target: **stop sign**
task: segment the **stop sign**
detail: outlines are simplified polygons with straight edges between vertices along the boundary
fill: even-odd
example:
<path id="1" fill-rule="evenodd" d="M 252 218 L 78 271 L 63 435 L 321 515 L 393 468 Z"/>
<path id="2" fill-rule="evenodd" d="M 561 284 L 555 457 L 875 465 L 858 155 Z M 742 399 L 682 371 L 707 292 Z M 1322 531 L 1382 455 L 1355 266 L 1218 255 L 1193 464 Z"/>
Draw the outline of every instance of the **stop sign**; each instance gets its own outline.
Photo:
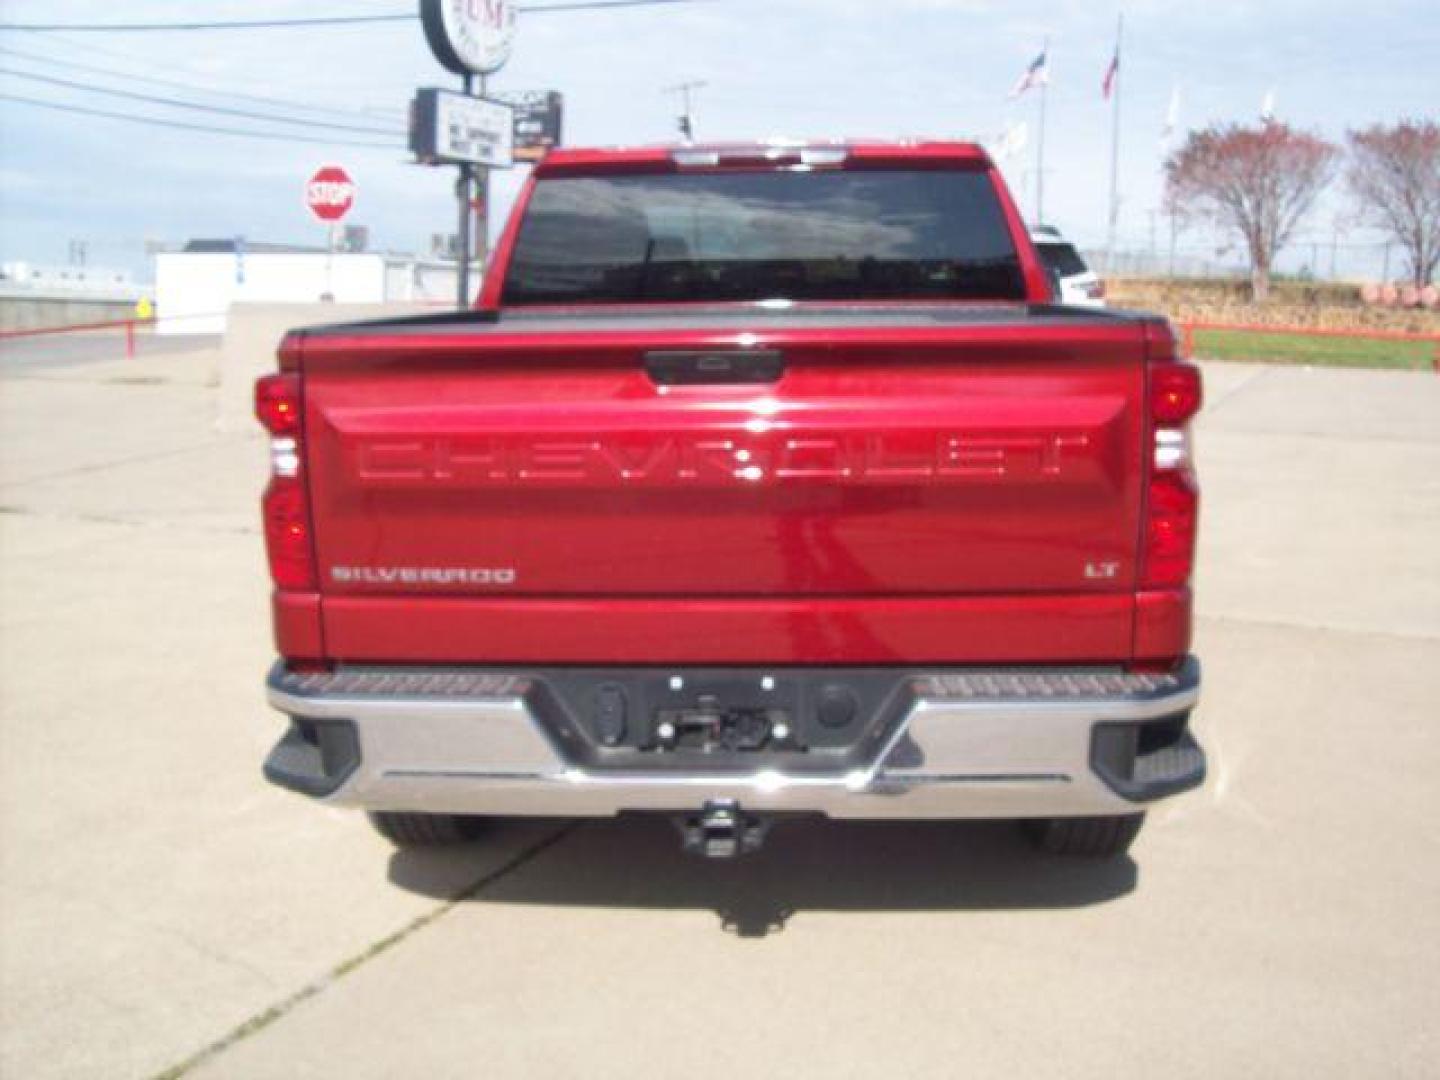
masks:
<path id="1" fill-rule="evenodd" d="M 347 214 L 354 204 L 357 186 L 343 167 L 330 165 L 318 169 L 306 185 L 306 204 L 315 216 L 324 222 L 337 222 Z"/>

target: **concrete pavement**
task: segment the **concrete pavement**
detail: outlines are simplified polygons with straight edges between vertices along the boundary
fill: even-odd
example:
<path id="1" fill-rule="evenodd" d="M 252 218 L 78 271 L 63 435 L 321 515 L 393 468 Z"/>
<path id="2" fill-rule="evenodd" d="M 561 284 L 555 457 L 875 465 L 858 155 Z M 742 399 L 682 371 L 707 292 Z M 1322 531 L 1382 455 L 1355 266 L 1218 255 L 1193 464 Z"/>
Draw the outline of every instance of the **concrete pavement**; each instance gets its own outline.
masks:
<path id="1" fill-rule="evenodd" d="M 1197 725 L 1215 765 L 1209 786 L 1154 813 L 1131 859 L 1103 866 L 1035 858 L 1005 825 L 789 825 L 756 860 L 723 868 L 682 858 L 667 825 L 649 821 L 503 828 L 491 844 L 427 855 L 395 854 L 353 815 L 318 808 L 261 784 L 257 764 L 280 728 L 263 704 L 259 679 L 270 656 L 255 499 L 266 465 L 259 437 L 213 430 L 212 352 L 0 370 L 0 1076 L 508 1076 L 1103 1075 L 1432 1076 L 1440 1053 L 1440 615 L 1440 379 L 1421 375 L 1210 366 L 1210 408 L 1199 432 L 1206 498 L 1199 637 L 1208 683 Z"/>

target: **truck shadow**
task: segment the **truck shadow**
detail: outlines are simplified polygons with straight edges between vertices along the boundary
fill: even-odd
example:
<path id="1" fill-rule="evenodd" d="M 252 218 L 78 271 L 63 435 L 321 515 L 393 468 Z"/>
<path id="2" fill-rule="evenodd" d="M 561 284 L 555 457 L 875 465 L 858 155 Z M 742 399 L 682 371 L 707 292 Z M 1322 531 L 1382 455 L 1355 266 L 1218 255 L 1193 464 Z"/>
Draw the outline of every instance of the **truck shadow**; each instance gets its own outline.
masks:
<path id="1" fill-rule="evenodd" d="M 464 902 L 715 911 L 726 931 L 751 938 L 783 930 L 791 918 L 803 912 L 906 912 L 1076 908 L 1110 901 L 1134 891 L 1138 868 L 1129 857 L 1106 861 L 1061 859 L 1035 853 L 1014 824 L 1002 822 L 834 822 L 795 819 L 776 824 L 763 851 L 733 862 L 713 862 L 682 854 L 676 829 L 662 817 L 637 817 L 579 823 L 541 853 L 464 895 Z M 389 865 L 389 880 L 404 889 L 439 899 L 455 899 L 457 851 L 396 851 Z"/>

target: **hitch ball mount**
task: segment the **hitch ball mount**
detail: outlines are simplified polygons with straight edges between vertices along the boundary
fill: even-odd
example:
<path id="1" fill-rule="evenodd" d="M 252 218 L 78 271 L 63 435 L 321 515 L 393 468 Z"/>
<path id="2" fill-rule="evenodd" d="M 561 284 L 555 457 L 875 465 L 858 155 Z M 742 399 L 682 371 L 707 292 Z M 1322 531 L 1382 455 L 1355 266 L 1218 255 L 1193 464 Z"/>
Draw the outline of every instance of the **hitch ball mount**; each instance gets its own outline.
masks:
<path id="1" fill-rule="evenodd" d="M 772 824 L 769 819 L 745 813 L 736 800 L 713 800 L 705 803 L 699 814 L 677 819 L 676 824 L 681 833 L 684 852 L 712 859 L 732 859 L 758 851 L 763 845 Z"/>

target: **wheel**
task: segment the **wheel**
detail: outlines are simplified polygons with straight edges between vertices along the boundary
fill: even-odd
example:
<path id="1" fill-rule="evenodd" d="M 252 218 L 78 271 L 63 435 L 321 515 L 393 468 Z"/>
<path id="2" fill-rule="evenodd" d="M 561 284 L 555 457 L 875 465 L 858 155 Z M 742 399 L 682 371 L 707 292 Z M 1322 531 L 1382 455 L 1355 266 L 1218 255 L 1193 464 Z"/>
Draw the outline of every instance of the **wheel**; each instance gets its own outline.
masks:
<path id="1" fill-rule="evenodd" d="M 1133 815 L 1039 819 L 1023 822 L 1026 832 L 1037 848 L 1049 854 L 1098 858 L 1112 858 L 1126 853 L 1144 823 L 1144 814 Z"/>
<path id="2" fill-rule="evenodd" d="M 458 843 L 474 840 L 483 833 L 486 819 L 479 817 L 448 814 L 435 814 L 411 812 L 369 812 L 369 819 L 378 832 L 399 847 L 425 846 Z"/>

